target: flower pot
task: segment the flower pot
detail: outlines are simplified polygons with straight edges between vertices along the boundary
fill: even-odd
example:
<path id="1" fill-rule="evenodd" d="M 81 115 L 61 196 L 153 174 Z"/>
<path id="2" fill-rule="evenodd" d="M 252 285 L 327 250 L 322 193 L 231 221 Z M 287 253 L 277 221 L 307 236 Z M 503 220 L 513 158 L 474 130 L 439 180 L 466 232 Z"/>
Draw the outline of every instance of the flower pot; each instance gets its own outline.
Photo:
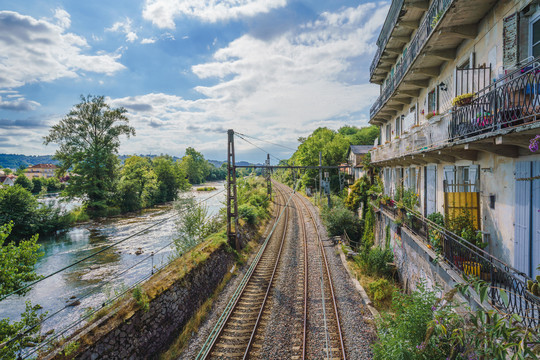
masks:
<path id="1" fill-rule="evenodd" d="M 459 106 L 463 106 L 471 104 L 473 98 L 471 97 L 467 97 L 469 98 L 464 98 L 456 102 L 456 105 Z"/>

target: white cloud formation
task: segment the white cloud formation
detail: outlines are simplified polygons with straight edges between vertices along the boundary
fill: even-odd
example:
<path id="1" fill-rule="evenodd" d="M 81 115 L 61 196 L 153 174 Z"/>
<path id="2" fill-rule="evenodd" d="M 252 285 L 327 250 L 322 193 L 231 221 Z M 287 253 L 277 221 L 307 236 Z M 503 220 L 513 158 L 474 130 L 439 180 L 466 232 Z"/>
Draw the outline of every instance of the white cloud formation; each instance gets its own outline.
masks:
<path id="1" fill-rule="evenodd" d="M 89 47 L 85 39 L 72 33 L 66 33 L 64 26 L 70 25 L 69 14 L 63 10 L 57 10 L 55 14 L 56 19 L 60 25 L 41 19 L 40 20 L 11 11 L 0 11 L 0 46 L 2 50 L 0 54 L 0 88 L 12 88 L 39 81 L 52 81 L 56 79 L 67 77 L 77 78 L 79 70 L 106 74 L 110 75 L 125 68 L 119 61 L 119 56 L 104 53 L 99 55 L 90 55 L 86 54 Z"/>
<path id="2" fill-rule="evenodd" d="M 286 5 L 286 0 L 223 0 L 219 1 L 213 0 L 146 0 L 145 6 L 143 12 L 143 17 L 151 22 L 160 28 L 164 28 L 175 29 L 175 18 L 183 15 L 185 16 L 194 17 L 206 22 L 212 22 L 223 21 L 245 17 L 251 17 L 262 13 L 266 13 L 273 9 L 279 8 Z"/>
<path id="3" fill-rule="evenodd" d="M 117 32 L 124 33 L 126 36 L 126 41 L 131 42 L 133 42 L 138 39 L 138 36 L 132 27 L 132 21 L 130 18 L 126 17 L 127 18 L 123 21 L 115 22 L 110 28 L 106 28 L 105 31 Z"/>
<path id="4" fill-rule="evenodd" d="M 64 29 L 66 29 L 70 27 L 71 23 L 70 14 L 66 11 L 62 9 L 59 8 L 55 10 L 54 18 L 56 19 L 57 23 L 57 25 Z"/>
<path id="5" fill-rule="evenodd" d="M 7 93 L 5 96 L 5 100 L 1 95 L 0 97 L 0 110 L 23 111 L 28 111 L 32 110 L 41 105 L 37 102 L 25 99 L 22 95 L 16 92 L 11 93 Z"/>
<path id="6" fill-rule="evenodd" d="M 196 100 L 188 100 L 178 96 L 156 93 L 111 100 L 115 106 L 126 106 L 139 136 L 130 140 L 127 149 L 145 148 L 157 131 L 162 135 L 159 144 L 153 144 L 163 151 L 180 152 L 188 145 L 207 152 L 217 147 L 223 151 L 226 128 L 230 128 L 296 148 L 296 138 L 310 134 L 317 126 L 338 127 L 345 124 L 361 126 L 367 125 L 367 111 L 372 102 L 378 95 L 377 86 L 368 84 L 366 75 L 375 47 L 375 40 L 388 8 L 386 3 L 368 3 L 334 13 L 323 13 L 317 21 L 305 24 L 266 41 L 247 35 L 240 37 L 214 53 L 213 61 L 193 66 L 192 71 L 201 79 L 217 80 L 214 85 L 194 88 L 203 96 Z M 240 154 L 250 146 L 241 143 L 238 148 Z M 287 157 L 291 154 L 277 148 L 282 156 Z"/>
<path id="7" fill-rule="evenodd" d="M 141 44 L 152 44 L 156 42 L 156 39 L 152 38 L 144 38 L 141 40 Z"/>

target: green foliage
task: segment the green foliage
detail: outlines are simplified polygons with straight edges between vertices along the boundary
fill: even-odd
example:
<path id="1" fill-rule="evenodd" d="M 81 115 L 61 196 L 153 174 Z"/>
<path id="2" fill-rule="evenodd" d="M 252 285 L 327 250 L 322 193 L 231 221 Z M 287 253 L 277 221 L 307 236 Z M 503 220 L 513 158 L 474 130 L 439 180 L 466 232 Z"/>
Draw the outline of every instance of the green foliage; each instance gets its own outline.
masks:
<path id="1" fill-rule="evenodd" d="M 34 177 L 32 180 L 33 187 L 32 188 L 32 193 L 37 194 L 41 192 L 43 190 L 47 191 L 47 187 L 46 183 L 47 183 L 46 179 L 39 177 Z"/>
<path id="2" fill-rule="evenodd" d="M 454 233 L 471 243 L 481 248 L 487 247 L 487 243 L 483 243 L 482 238 L 482 234 L 477 231 L 475 223 L 471 213 L 467 210 L 463 209 L 460 214 L 451 219 L 447 219 L 447 228 Z"/>
<path id="3" fill-rule="evenodd" d="M 136 301 L 138 306 L 145 312 L 149 311 L 149 304 L 150 302 L 148 296 L 143 290 L 140 285 L 137 285 L 133 290 L 133 296 Z"/>
<path id="4" fill-rule="evenodd" d="M 394 288 L 390 282 L 386 278 L 382 278 L 373 282 L 368 285 L 368 290 L 370 298 L 374 301 L 377 306 L 379 306 L 385 301 L 391 298 L 394 291 Z"/>
<path id="5" fill-rule="evenodd" d="M 4 296 L 13 292 L 21 288 L 24 284 L 38 279 L 39 277 L 35 272 L 35 264 L 41 255 L 39 252 L 39 246 L 36 235 L 27 240 L 20 241 L 19 245 L 15 245 L 15 242 L 6 242 L 13 226 L 12 222 L 0 226 L 0 270 L 0 296 Z M 39 306 L 32 306 L 30 302 L 26 302 L 26 307 L 25 311 L 21 316 L 21 320 L 17 322 L 10 322 L 9 318 L 0 319 L 0 344 L 5 344 L 5 346 L 0 346 L 0 359 L 16 359 L 17 352 L 26 346 L 27 343 L 39 341 L 40 323 L 45 317 L 46 313 L 38 315 Z M 19 291 L 18 295 L 23 295 L 30 289 Z"/>
<path id="6" fill-rule="evenodd" d="M 437 212 L 435 212 L 427 216 L 427 219 L 431 221 L 440 226 L 444 226 L 444 217 L 441 213 Z"/>
<path id="7" fill-rule="evenodd" d="M 330 236 L 341 236 L 346 232 L 350 239 L 354 242 L 359 242 L 360 240 L 363 229 L 362 222 L 353 212 L 338 203 L 332 208 L 328 208 L 328 206 L 324 206 L 321 214 L 324 223 Z"/>
<path id="8" fill-rule="evenodd" d="M 436 292 L 427 290 L 423 282 L 418 285 L 418 290 L 409 295 L 398 292 L 394 293 L 392 304 L 392 314 L 384 314 L 378 325 L 378 331 L 379 339 L 373 346 L 374 360 L 434 359 L 445 359 L 442 353 L 438 353 L 437 347 L 421 348 L 424 339 L 429 325 L 433 318 L 433 312 L 432 308 L 437 302 Z"/>
<path id="9" fill-rule="evenodd" d="M 72 341 L 74 342 L 69 342 L 68 344 L 64 346 L 63 353 L 65 356 L 69 356 L 74 353 L 79 349 L 80 345 L 81 344 L 77 341 Z"/>
<path id="10" fill-rule="evenodd" d="M 382 249 L 378 247 L 374 247 L 368 248 L 364 247 L 364 249 L 360 253 L 357 260 L 359 262 L 365 273 L 371 276 L 377 276 L 390 278 L 392 275 L 392 267 L 387 264 L 394 262 L 394 257 L 393 253 L 391 249 Z"/>
<path id="11" fill-rule="evenodd" d="M 67 228 L 69 224 L 69 220 L 67 216 L 61 213 L 60 209 L 44 206 L 42 206 L 30 192 L 18 185 L 11 186 L 0 189 L 0 224 L 5 224 L 11 221 L 14 223 L 11 233 L 11 239 L 17 241 L 24 238 L 28 238 L 37 233 L 43 234 Z"/>
<path id="12" fill-rule="evenodd" d="M 242 208 L 247 212 L 255 212 L 256 218 L 255 220 L 246 220 L 250 225 L 257 223 L 257 219 L 264 219 L 268 218 L 269 214 L 270 199 L 267 194 L 266 183 L 261 177 L 249 177 L 240 180 L 237 182 L 237 186 L 239 210 Z M 244 207 L 243 205 L 249 205 L 248 207 Z"/>
<path id="13" fill-rule="evenodd" d="M 124 135 L 128 136 L 135 135 L 135 130 L 128 125 L 128 119 L 125 115 L 127 109 L 121 108 L 111 109 L 102 96 L 82 96 L 80 102 L 57 124 L 52 127 L 49 133 L 45 138 L 45 144 L 54 143 L 58 144 L 59 148 L 56 152 L 54 158 L 60 161 L 60 173 L 64 173 L 71 168 L 72 175 L 64 194 L 71 198 L 82 198 L 88 212 L 92 216 L 99 216 L 105 212 L 114 196 L 116 181 L 116 171 L 119 161 L 115 155 L 120 145 L 119 136 Z"/>
<path id="14" fill-rule="evenodd" d="M 15 181 L 15 185 L 19 185 L 25 189 L 29 191 L 32 191 L 33 187 L 33 183 L 26 175 L 22 174 L 20 175 L 19 175 Z"/>
<path id="15" fill-rule="evenodd" d="M 181 162 L 181 166 L 187 176 L 190 183 L 193 184 L 199 184 L 204 182 L 206 178 L 210 175 L 211 171 L 211 166 L 201 153 L 196 151 L 193 147 L 188 147 L 185 152 L 185 156 L 183 157 Z"/>
<path id="16" fill-rule="evenodd" d="M 364 230 L 362 236 L 363 247 L 370 248 L 374 243 L 374 236 L 375 216 L 373 210 L 370 205 L 364 213 Z"/>
<path id="17" fill-rule="evenodd" d="M 359 128 L 352 126 L 344 126 L 338 129 L 338 133 L 346 137 L 349 141 L 351 145 L 373 145 L 375 140 L 379 135 L 379 128 L 376 126 L 372 126 Z"/>
<path id="18" fill-rule="evenodd" d="M 126 159 L 121 172 L 121 177 L 118 186 L 119 204 L 122 211 L 135 211 L 147 207 L 152 206 L 159 194 L 157 176 L 151 166 L 149 159 L 137 156 L 133 156 Z"/>
<path id="19" fill-rule="evenodd" d="M 367 177 L 368 176 L 364 176 L 356 181 L 350 188 L 350 192 L 345 200 L 345 204 L 349 210 L 356 212 L 360 206 L 360 204 L 364 204 L 365 209 L 367 205 L 368 195 L 368 191 L 371 186 Z"/>
<path id="20" fill-rule="evenodd" d="M 419 196 L 414 190 L 410 189 L 407 189 L 403 191 L 403 196 L 402 201 L 404 206 L 408 209 L 414 210 L 419 204 Z"/>
<path id="21" fill-rule="evenodd" d="M 184 171 L 181 167 L 179 162 L 175 162 L 171 157 L 165 156 L 157 157 L 152 160 L 152 167 L 157 177 L 158 185 L 158 192 L 156 200 L 156 203 L 168 202 L 177 199 L 179 191 L 184 191 L 189 189 L 190 185 L 187 179 Z"/>
<path id="22" fill-rule="evenodd" d="M 246 221 L 247 224 L 251 225 L 255 225 L 257 218 L 257 208 L 254 206 L 250 204 L 243 204 L 238 206 L 238 213 L 240 218 Z"/>
<path id="23" fill-rule="evenodd" d="M 175 239 L 176 255 L 179 256 L 186 252 L 186 251 L 199 243 L 212 232 L 207 225 L 207 223 L 210 219 L 206 205 L 204 203 L 200 204 L 196 203 L 195 198 L 189 195 L 183 195 L 175 201 L 174 206 L 178 213 L 177 226 L 179 236 Z"/>

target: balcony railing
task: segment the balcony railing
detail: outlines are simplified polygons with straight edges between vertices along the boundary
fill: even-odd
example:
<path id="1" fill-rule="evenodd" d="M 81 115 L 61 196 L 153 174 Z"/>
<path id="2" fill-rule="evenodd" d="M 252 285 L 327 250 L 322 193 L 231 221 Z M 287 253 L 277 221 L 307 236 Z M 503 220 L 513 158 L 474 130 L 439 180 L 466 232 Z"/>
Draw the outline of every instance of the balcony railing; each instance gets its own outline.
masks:
<path id="1" fill-rule="evenodd" d="M 378 64 L 380 58 L 386 46 L 399 17 L 401 10 L 403 6 L 404 0 L 393 0 L 388 13 L 378 38 L 377 42 L 378 48 L 370 67 L 370 75 L 372 76 Z"/>
<path id="2" fill-rule="evenodd" d="M 434 0 L 431 4 L 405 54 L 400 65 L 396 67 L 393 78 L 389 79 L 387 86 L 383 90 L 381 94 L 370 110 L 370 117 L 374 116 L 386 102 L 400 83 L 414 61 L 424 46 L 436 26 L 432 27 L 435 18 L 440 19 L 455 0 Z"/>
<path id="3" fill-rule="evenodd" d="M 540 59 L 536 59 L 509 73 L 502 78 L 481 90 L 470 104 L 454 108 L 449 126 L 449 137 L 453 141 L 530 122 L 537 120 L 540 112 Z"/>
<path id="4" fill-rule="evenodd" d="M 540 324 L 540 301 L 529 293 L 526 286 L 527 280 L 531 280 L 527 275 L 505 263 L 450 231 L 430 221 L 417 212 L 410 210 L 401 210 L 387 205 L 383 208 L 396 218 L 400 215 L 407 219 L 402 225 L 415 234 L 429 247 L 434 249 L 452 269 L 463 275 L 476 277 L 485 281 L 490 285 L 489 298 L 491 305 L 504 313 L 518 314 L 522 319 L 524 325 L 534 328 Z M 508 296 L 508 302 L 503 301 L 500 295 L 501 288 Z M 407 214 L 398 214 L 402 211 Z"/>

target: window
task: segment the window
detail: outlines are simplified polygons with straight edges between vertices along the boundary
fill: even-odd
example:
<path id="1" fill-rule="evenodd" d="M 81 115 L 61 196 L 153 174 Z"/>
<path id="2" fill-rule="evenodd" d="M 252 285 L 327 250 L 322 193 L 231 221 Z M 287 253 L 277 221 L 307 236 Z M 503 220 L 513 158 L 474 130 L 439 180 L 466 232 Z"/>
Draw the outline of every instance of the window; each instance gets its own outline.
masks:
<path id="1" fill-rule="evenodd" d="M 435 87 L 431 92 L 428 93 L 428 113 L 437 113 L 438 111 L 438 105 L 437 92 Z"/>
<path id="2" fill-rule="evenodd" d="M 391 139 L 391 126 L 392 125 L 388 124 L 386 126 L 386 136 L 385 140 L 388 141 L 392 140 Z"/>
<path id="3" fill-rule="evenodd" d="M 402 123 L 404 116 L 402 115 L 403 116 L 398 116 L 395 121 L 396 135 L 396 137 L 399 137 L 401 134 Z"/>
<path id="4" fill-rule="evenodd" d="M 529 44 L 530 44 L 529 49 L 529 55 L 536 57 L 540 56 L 540 15 L 538 15 L 532 18 L 531 17 L 529 32 L 530 33 L 529 38 L 530 39 Z"/>

